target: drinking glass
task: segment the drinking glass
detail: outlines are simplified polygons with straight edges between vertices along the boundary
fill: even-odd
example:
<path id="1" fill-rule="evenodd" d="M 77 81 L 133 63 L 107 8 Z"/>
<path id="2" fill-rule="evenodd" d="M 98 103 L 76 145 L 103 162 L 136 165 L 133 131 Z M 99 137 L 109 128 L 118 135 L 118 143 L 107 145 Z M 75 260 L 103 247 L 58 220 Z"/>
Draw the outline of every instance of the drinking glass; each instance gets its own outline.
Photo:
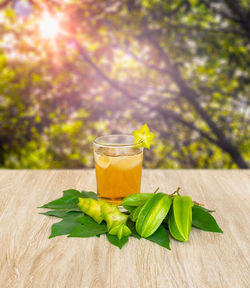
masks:
<path id="1" fill-rule="evenodd" d="M 140 193 L 141 179 L 143 156 L 143 147 L 137 147 L 134 144 L 134 137 L 129 135 L 110 135 L 98 137 L 94 141 L 94 155 L 96 172 L 97 188 L 98 198 L 109 203 L 120 205 L 123 198 L 134 193 Z"/>

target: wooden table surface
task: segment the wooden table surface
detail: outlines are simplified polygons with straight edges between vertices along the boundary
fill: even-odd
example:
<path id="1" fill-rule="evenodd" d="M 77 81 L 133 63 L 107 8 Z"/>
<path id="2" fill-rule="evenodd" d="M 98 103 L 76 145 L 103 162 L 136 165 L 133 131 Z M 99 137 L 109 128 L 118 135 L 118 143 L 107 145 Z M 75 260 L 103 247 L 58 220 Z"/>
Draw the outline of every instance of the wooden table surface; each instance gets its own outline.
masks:
<path id="1" fill-rule="evenodd" d="M 17 288 L 60 287 L 70 288 L 91 287 L 127 287 L 160 287 L 181 288 L 190 287 L 195 288 L 220 287 L 250 287 L 249 251 L 250 207 L 250 170 L 149 170 L 143 170 L 142 187 L 142 192 L 152 192 L 159 186 L 163 192 L 170 193 L 178 186 L 182 187 L 183 193 L 188 194 L 194 199 L 217 211 L 214 215 L 224 234 L 204 232 L 193 228 L 188 243 L 182 243 L 171 239 L 171 251 L 145 240 L 139 240 L 131 238 L 122 250 L 110 244 L 104 236 L 91 238 L 68 238 L 64 236 L 48 239 L 50 232 L 51 225 L 60 219 L 39 215 L 36 207 L 55 199 L 61 197 L 63 190 L 71 188 L 96 191 L 95 172 L 91 170 L 0 170 L 0 288 L 13 287 Z"/>

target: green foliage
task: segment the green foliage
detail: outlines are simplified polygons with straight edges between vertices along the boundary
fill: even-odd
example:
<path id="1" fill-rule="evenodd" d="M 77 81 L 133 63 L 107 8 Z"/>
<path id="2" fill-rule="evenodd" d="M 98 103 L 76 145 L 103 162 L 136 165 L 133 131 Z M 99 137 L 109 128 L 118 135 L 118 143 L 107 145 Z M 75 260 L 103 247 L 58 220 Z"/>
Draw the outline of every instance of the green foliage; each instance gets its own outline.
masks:
<path id="1" fill-rule="evenodd" d="M 163 225 L 160 225 L 158 229 L 152 235 L 147 238 L 146 239 L 153 242 L 157 243 L 157 244 L 166 248 L 170 250 L 170 242 L 167 230 L 165 229 Z"/>
<path id="2" fill-rule="evenodd" d="M 68 235 L 68 237 L 77 237 L 84 238 L 96 236 L 99 237 L 103 234 L 106 234 L 108 241 L 121 249 L 129 241 L 129 236 L 134 237 L 140 240 L 142 235 L 137 232 L 140 218 L 131 221 L 131 213 L 127 222 L 127 213 L 121 212 L 117 206 L 106 203 L 102 201 L 93 200 L 98 196 L 92 192 L 80 191 L 73 189 L 63 191 L 63 197 L 62 197 L 37 208 L 46 208 L 55 209 L 40 214 L 62 218 L 60 222 L 53 224 L 51 230 L 50 238 L 62 235 Z M 161 217 L 162 209 L 157 210 L 157 206 L 155 206 L 157 214 L 151 215 L 151 222 L 152 228 L 148 227 L 154 233 L 148 236 L 144 235 L 144 239 L 151 241 L 161 246 L 170 250 L 170 241 L 168 231 L 176 239 L 180 241 L 187 241 L 192 226 L 205 231 L 224 233 L 221 229 L 214 218 L 210 213 L 215 211 L 202 207 L 194 203 L 192 199 L 188 196 L 179 196 L 180 187 L 175 192 L 169 195 L 160 193 L 154 194 L 152 198 L 148 200 L 143 196 L 145 203 L 141 206 L 137 206 L 142 211 L 141 207 L 149 207 L 148 204 L 157 195 L 161 196 L 172 197 L 170 212 Z M 89 213 L 89 209 L 81 209 L 84 211 L 73 211 L 78 207 L 81 200 L 78 196 L 92 199 L 81 199 L 86 200 L 96 201 L 96 205 L 106 205 L 106 211 L 103 210 L 102 213 L 105 221 L 98 221 L 93 213 Z M 119 238 L 119 233 L 111 233 L 115 227 L 114 224 L 120 220 L 116 217 L 119 214 L 120 219 L 126 219 L 129 234 L 122 231 L 123 235 Z M 141 195 L 140 192 L 135 199 L 133 196 L 130 200 L 131 207 L 135 208 Z M 108 212 L 113 222 L 111 230 L 110 224 L 105 217 L 105 212 Z M 153 229 L 154 223 L 159 217 L 161 218 L 160 225 L 157 226 L 157 229 Z M 160 205 L 162 198 L 157 198 Z M 118 214 L 113 211 L 118 208 Z M 79 203 L 75 202 L 75 199 L 79 199 Z M 177 192 L 178 196 L 172 196 Z M 120 225 L 117 226 L 118 230 Z M 88 216 L 85 210 L 87 210 Z"/>
<path id="3" fill-rule="evenodd" d="M 121 250 L 123 246 L 128 242 L 129 238 L 128 236 L 124 237 L 120 239 L 118 239 L 118 237 L 114 235 L 106 234 L 108 241 L 112 244 L 120 248 Z"/>
<path id="4" fill-rule="evenodd" d="M 81 192 L 77 190 L 72 189 L 68 190 L 63 191 L 63 197 L 59 198 L 48 203 L 38 208 L 42 208 L 57 209 L 71 211 L 80 211 L 79 207 L 77 206 L 78 200 L 79 202 L 78 197 L 86 198 L 97 199 L 97 197 L 96 193 L 92 192 L 88 192 L 84 191 Z"/>
<path id="5" fill-rule="evenodd" d="M 78 199 L 78 196 L 85 198 L 89 198 L 96 199 L 97 195 L 93 192 L 79 191 L 74 189 L 71 189 L 63 191 L 63 197 L 59 198 L 44 205 L 38 208 L 44 208 L 55 209 L 50 211 L 39 213 L 48 216 L 52 216 L 57 217 L 63 219 L 61 221 L 53 224 L 51 229 L 51 233 L 49 238 L 51 238 L 63 235 L 68 235 L 68 237 L 77 237 L 84 238 L 96 236 L 98 237 L 102 234 L 106 234 L 108 241 L 112 244 L 120 248 L 120 249 L 127 243 L 130 238 L 126 235 L 119 239 L 116 235 L 111 235 L 109 230 L 108 234 L 108 227 L 109 225 L 104 222 L 98 223 L 91 217 L 87 215 L 81 211 L 75 211 L 78 207 L 76 202 L 75 204 L 75 199 Z M 169 249 L 169 240 L 167 232 L 164 227 L 160 227 L 155 233 L 146 239 L 154 242 L 163 247 Z M 128 220 L 127 224 L 132 233 L 129 235 L 136 238 L 139 240 L 141 239 L 140 235 L 136 232 L 135 223 L 129 220 Z M 127 216 L 121 212 L 120 213 L 126 218 Z"/>
<path id="6" fill-rule="evenodd" d="M 80 218 L 77 219 L 77 221 L 81 223 L 81 225 L 76 227 L 71 233 L 68 237 L 82 237 L 82 238 L 86 237 L 90 237 L 97 236 L 103 234 L 105 234 L 107 231 L 107 227 L 105 223 L 98 224 L 90 217 L 86 215 L 84 217 Z"/>
<path id="7" fill-rule="evenodd" d="M 72 214 L 75 215 L 79 215 L 80 211 L 79 212 L 75 211 L 69 211 L 66 209 L 62 210 L 55 210 L 39 213 L 40 214 L 46 215 L 48 216 L 52 216 L 60 218 L 63 218 L 67 216 Z"/>
<path id="8" fill-rule="evenodd" d="M 216 232 L 223 233 L 223 232 L 212 215 L 207 210 L 200 206 L 196 205 L 194 205 L 192 209 L 192 226 L 202 230 L 212 232 Z"/>
<path id="9" fill-rule="evenodd" d="M 230 6 L 231 1 L 157 1 L 109 1 L 69 1 L 61 5 L 47 1 L 55 19 L 58 13 L 64 16 L 60 18 L 60 33 L 53 38 L 42 37 L 40 29 L 44 7 L 33 3 L 33 13 L 26 19 L 21 21 L 12 8 L 11 1 L 0 12 L 0 62 L 0 167 L 9 168 L 74 168 L 93 167 L 92 142 L 96 136 L 112 133 L 130 133 L 146 121 L 157 137 L 151 151 L 145 151 L 145 168 L 235 168 L 250 164 L 249 78 L 250 70 L 249 21 L 248 17 L 250 9 L 248 1 L 241 1 L 235 6 Z M 188 88 L 192 89 L 190 94 L 195 95 L 195 99 L 207 116 L 206 118 L 186 95 Z M 216 134 L 207 119 L 212 121 L 218 129 Z"/>
<path id="10" fill-rule="evenodd" d="M 65 218 L 61 221 L 52 225 L 50 237 L 48 238 L 52 238 L 57 236 L 70 234 L 77 226 L 81 226 L 81 223 L 76 221 L 76 217 L 84 217 L 86 216 L 78 215 L 75 217 L 76 216 L 71 217 L 67 217 Z"/>

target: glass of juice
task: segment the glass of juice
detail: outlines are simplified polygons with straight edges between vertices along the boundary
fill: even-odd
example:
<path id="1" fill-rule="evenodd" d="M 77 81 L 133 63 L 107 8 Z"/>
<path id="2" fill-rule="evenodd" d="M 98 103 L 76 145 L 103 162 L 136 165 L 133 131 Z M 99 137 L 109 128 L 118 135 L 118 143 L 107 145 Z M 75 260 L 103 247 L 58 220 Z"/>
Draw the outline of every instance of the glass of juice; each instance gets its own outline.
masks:
<path id="1" fill-rule="evenodd" d="M 140 193 L 141 179 L 143 156 L 143 147 L 136 147 L 134 144 L 134 137 L 129 135 L 109 135 L 107 136 L 102 136 L 95 139 L 94 144 L 94 154 L 96 173 L 98 198 L 113 204 L 120 205 L 123 198 L 134 193 Z"/>

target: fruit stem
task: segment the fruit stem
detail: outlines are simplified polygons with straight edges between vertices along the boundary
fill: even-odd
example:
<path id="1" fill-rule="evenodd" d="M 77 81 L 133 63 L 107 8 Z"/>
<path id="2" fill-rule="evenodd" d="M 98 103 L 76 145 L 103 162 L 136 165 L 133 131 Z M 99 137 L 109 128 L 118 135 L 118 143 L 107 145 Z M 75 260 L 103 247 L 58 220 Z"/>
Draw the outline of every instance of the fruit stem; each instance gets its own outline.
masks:
<path id="1" fill-rule="evenodd" d="M 158 192 L 159 188 L 159 187 L 155 190 L 154 194 L 156 194 Z"/>
<path id="2" fill-rule="evenodd" d="M 199 206 L 203 206 L 205 205 L 196 201 L 193 201 L 194 204 Z"/>
<path id="3" fill-rule="evenodd" d="M 180 193 L 179 192 L 181 188 L 179 186 L 176 191 L 175 191 L 171 194 L 168 196 L 174 196 L 176 194 L 180 196 Z"/>

